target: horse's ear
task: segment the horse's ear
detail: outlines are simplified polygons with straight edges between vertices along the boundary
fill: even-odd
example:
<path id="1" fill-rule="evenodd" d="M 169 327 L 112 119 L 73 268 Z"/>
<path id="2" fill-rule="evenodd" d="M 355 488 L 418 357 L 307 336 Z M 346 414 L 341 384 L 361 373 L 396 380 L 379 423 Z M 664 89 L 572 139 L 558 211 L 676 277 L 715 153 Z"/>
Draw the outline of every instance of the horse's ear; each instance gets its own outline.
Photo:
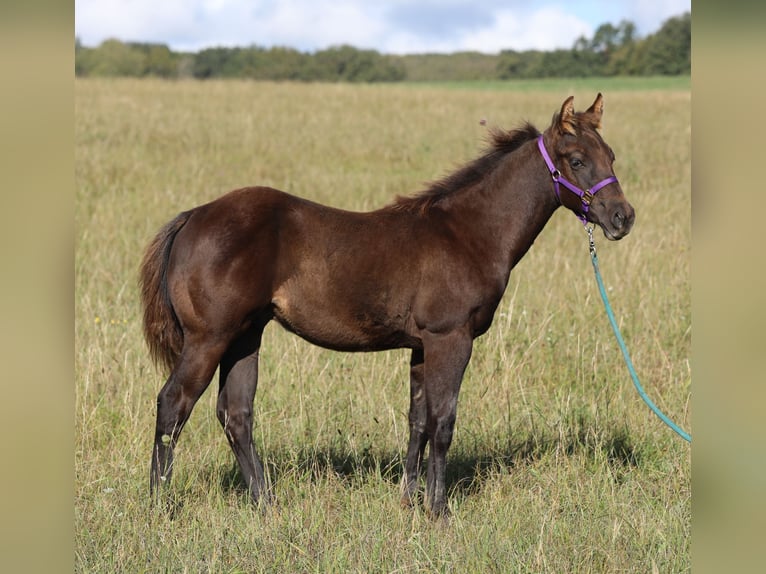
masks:
<path id="1" fill-rule="evenodd" d="M 573 106 L 574 97 L 570 95 L 564 102 L 562 106 L 558 121 L 558 126 L 561 133 L 568 133 L 576 136 L 574 104 Z"/>
<path id="2" fill-rule="evenodd" d="M 591 106 L 586 113 L 587 114 L 591 124 L 595 129 L 600 129 L 601 125 L 601 119 L 603 114 L 604 106 L 602 94 L 599 92 L 594 102 Z"/>

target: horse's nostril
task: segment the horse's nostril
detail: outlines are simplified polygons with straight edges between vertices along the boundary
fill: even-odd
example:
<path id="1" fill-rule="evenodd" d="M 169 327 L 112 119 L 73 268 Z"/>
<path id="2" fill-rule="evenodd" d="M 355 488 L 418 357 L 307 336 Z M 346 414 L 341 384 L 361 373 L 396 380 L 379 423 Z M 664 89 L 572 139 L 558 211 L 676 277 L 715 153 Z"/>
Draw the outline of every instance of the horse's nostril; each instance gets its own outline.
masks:
<path id="1" fill-rule="evenodd" d="M 615 227 L 617 228 L 621 228 L 625 222 L 625 218 L 621 211 L 617 211 L 613 216 L 612 221 Z"/>

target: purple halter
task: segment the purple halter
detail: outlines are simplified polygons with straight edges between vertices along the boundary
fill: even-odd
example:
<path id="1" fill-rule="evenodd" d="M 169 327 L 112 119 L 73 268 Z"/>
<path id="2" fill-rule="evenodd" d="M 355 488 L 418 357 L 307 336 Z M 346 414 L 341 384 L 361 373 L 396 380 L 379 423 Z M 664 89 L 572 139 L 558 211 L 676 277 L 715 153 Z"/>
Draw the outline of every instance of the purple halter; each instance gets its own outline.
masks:
<path id="1" fill-rule="evenodd" d="M 559 184 L 563 185 L 581 199 L 582 207 L 582 214 L 576 214 L 585 226 L 587 222 L 586 216 L 593 198 L 598 191 L 609 184 L 618 182 L 617 177 L 611 176 L 597 183 L 589 189 L 584 191 L 564 178 L 559 170 L 555 168 L 543 142 L 543 135 L 540 135 L 537 141 L 538 147 L 547 166 L 554 184 L 555 193 L 560 204 L 561 200 Z"/>

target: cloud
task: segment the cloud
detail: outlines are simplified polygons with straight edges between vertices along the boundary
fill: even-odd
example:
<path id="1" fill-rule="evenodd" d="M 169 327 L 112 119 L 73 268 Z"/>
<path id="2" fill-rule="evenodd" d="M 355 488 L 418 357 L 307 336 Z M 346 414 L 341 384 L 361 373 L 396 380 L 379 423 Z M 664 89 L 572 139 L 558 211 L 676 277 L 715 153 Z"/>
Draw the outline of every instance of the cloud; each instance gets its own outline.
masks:
<path id="1" fill-rule="evenodd" d="M 464 0 L 452 1 L 430 2 L 426 1 L 416 2 L 401 1 L 392 3 L 385 12 L 384 16 L 390 23 L 390 28 L 423 38 L 428 41 L 443 39 L 448 41 L 449 37 L 461 32 L 491 25 L 496 7 L 490 2 L 479 4 Z"/>
<path id="2" fill-rule="evenodd" d="M 655 31 L 664 20 L 689 9 L 690 0 L 635 0 L 623 2 L 596 0 L 568 3 L 551 0 L 536 3 L 525 0 L 393 0 L 384 3 L 364 0 L 160 0 L 77 0 L 75 7 L 75 32 L 85 45 L 96 45 L 110 36 L 123 40 L 165 43 L 175 50 L 193 51 L 212 46 L 290 46 L 306 52 L 341 44 L 350 44 L 360 48 L 372 48 L 385 53 L 483 51 L 570 48 L 580 35 L 590 36 L 599 24 L 627 19 L 634 21 L 643 35 Z"/>
<path id="3" fill-rule="evenodd" d="M 527 50 L 531 49 L 550 50 L 560 48 L 571 48 L 577 38 L 583 35 L 591 36 L 594 28 L 585 21 L 556 7 L 543 7 L 530 13 L 520 15 L 514 11 L 506 10 L 498 12 L 493 23 L 490 27 L 476 31 L 461 39 L 461 44 L 467 49 L 489 52 L 497 52 L 503 49 Z"/>
<path id="4" fill-rule="evenodd" d="M 641 34 L 645 35 L 656 32 L 664 21 L 672 17 L 678 16 L 685 12 L 691 12 L 691 0 L 645 0 L 647 1 L 631 3 L 629 15 L 624 18 L 634 22 L 637 26 Z"/>
<path id="5" fill-rule="evenodd" d="M 251 3 L 247 1 L 227 0 L 137 0 L 127 3 L 123 0 L 77 0 L 75 20 L 76 33 L 86 45 L 96 44 L 108 37 L 129 40 L 168 43 L 173 49 L 194 51 L 209 46 L 283 45 L 308 50 L 344 43 L 372 47 L 371 38 L 385 38 L 385 23 L 372 5 L 352 0 L 283 0 Z"/>
<path id="6" fill-rule="evenodd" d="M 274 44 L 290 46 L 305 50 L 311 50 L 341 44 L 349 44 L 362 48 L 373 48 L 378 38 L 385 36 L 386 24 L 374 4 L 369 6 L 364 3 L 348 0 L 316 0 L 312 2 L 297 0 L 281 0 L 272 4 L 269 10 L 260 10 L 256 18 L 252 23 L 255 37 L 250 41 L 259 44 Z M 264 38 L 265 43 L 257 38 Z"/>
<path id="7" fill-rule="evenodd" d="M 190 9 L 183 0 L 165 0 L 158 2 L 139 0 L 128 4 L 120 0 L 77 0 L 75 15 L 75 32 L 85 44 L 95 44 L 108 38 L 117 38 L 122 40 L 159 41 L 192 42 L 198 37 L 200 20 L 197 19 L 200 3 L 195 3 L 196 8 Z"/>
<path id="8" fill-rule="evenodd" d="M 437 25 L 422 21 L 414 25 L 408 25 L 409 20 L 402 21 L 395 32 L 383 39 L 384 51 L 388 53 L 475 51 L 495 53 L 505 49 L 525 50 L 530 49 L 549 50 L 559 48 L 570 48 L 578 37 L 592 35 L 594 28 L 586 21 L 555 7 L 542 7 L 537 9 L 500 9 L 489 12 L 476 11 L 471 18 L 458 19 L 445 30 L 443 20 Z M 451 15 L 457 17 L 461 11 L 453 10 Z"/>

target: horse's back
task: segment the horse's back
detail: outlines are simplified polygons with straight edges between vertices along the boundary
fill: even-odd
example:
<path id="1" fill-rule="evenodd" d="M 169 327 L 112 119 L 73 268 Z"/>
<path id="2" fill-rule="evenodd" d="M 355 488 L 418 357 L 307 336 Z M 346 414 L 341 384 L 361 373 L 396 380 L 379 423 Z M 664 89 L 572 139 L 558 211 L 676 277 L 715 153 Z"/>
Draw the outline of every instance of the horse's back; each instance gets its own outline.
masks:
<path id="1" fill-rule="evenodd" d="M 186 330 L 226 332 L 246 329 L 254 320 L 275 317 L 284 326 L 315 344 L 342 350 L 369 350 L 411 345 L 412 341 L 405 335 L 415 280 L 403 254 L 411 253 L 410 227 L 402 218 L 379 212 L 359 213 L 330 208 L 266 186 L 236 190 L 194 209 L 176 238 L 169 262 L 169 289 L 174 308 Z"/>

